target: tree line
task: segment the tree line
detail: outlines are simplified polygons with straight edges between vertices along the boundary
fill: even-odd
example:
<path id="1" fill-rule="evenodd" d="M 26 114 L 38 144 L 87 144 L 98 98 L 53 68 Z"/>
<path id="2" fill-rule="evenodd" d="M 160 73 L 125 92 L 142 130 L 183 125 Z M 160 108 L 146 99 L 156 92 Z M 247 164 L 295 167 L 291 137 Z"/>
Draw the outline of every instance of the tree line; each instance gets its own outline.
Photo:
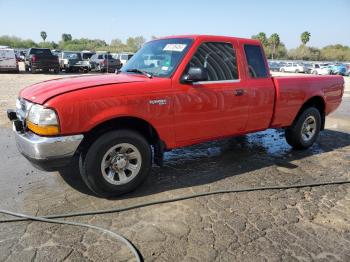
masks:
<path id="1" fill-rule="evenodd" d="M 284 44 L 277 33 L 274 33 L 269 37 L 263 32 L 258 33 L 257 35 L 254 35 L 250 38 L 260 40 L 264 48 L 264 50 L 268 58 L 273 59 L 284 59 L 299 60 L 322 61 L 350 61 L 350 47 L 338 44 L 333 45 L 329 45 L 322 48 L 310 47 L 306 45 L 310 40 L 311 36 L 311 32 L 306 31 L 300 34 L 300 43 L 299 47 L 293 49 L 287 50 Z"/>
<path id="2" fill-rule="evenodd" d="M 57 43 L 53 41 L 46 41 L 47 37 L 47 33 L 41 30 L 40 35 L 43 41 L 37 43 L 30 39 L 22 39 L 18 37 L 5 35 L 0 37 L 0 45 L 9 46 L 13 48 L 25 48 L 38 47 L 63 50 L 79 51 L 83 50 L 98 51 L 121 52 L 136 52 L 147 40 L 142 36 L 130 37 L 124 42 L 117 38 L 113 39 L 108 45 L 104 40 L 83 38 L 77 39 L 73 38 L 71 34 L 67 33 L 63 33 L 61 36 L 61 40 Z M 310 32 L 306 31 L 300 35 L 300 46 L 294 49 L 287 50 L 287 49 L 277 33 L 273 33 L 270 37 L 267 37 L 266 33 L 262 32 L 252 36 L 251 38 L 260 40 L 264 48 L 266 54 L 268 58 L 273 59 L 312 60 L 315 61 L 322 61 L 327 60 L 332 61 L 350 61 L 350 47 L 338 44 L 326 46 L 322 48 L 311 47 L 306 45 L 310 40 L 311 36 Z M 157 37 L 153 36 L 150 38 L 154 39 Z"/>
<path id="3" fill-rule="evenodd" d="M 97 51 L 122 52 L 136 52 L 147 40 L 142 36 L 131 37 L 127 38 L 125 43 L 119 39 L 113 39 L 110 44 L 107 44 L 106 41 L 98 39 L 90 39 L 86 38 L 74 39 L 71 34 L 65 33 L 61 34 L 61 40 L 57 43 L 53 41 L 46 41 L 47 37 L 47 33 L 41 30 L 40 35 L 43 41 L 38 43 L 30 39 L 22 39 L 18 37 L 5 35 L 0 37 L 0 45 L 7 46 L 14 48 L 28 48 L 37 47 L 55 49 L 61 50 L 80 51 L 84 50 Z M 153 35 L 151 39 L 155 38 Z"/>

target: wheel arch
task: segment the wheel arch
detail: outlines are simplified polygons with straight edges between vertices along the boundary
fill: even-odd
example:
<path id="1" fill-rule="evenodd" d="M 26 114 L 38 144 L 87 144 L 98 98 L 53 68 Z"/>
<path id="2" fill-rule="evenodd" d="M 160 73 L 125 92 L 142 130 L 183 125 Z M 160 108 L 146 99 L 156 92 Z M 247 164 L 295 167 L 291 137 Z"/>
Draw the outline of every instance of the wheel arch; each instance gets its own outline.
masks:
<path id="1" fill-rule="evenodd" d="M 81 149 L 87 148 L 100 136 L 105 133 L 109 131 L 121 129 L 130 129 L 138 132 L 146 138 L 150 145 L 155 145 L 160 141 L 160 137 L 157 131 L 150 123 L 143 119 L 136 117 L 120 116 L 122 117 L 118 117 L 110 119 L 98 124 L 84 134 L 84 138 L 81 144 Z"/>
<path id="2" fill-rule="evenodd" d="M 321 123 L 321 130 L 324 130 L 325 124 L 325 114 L 326 104 L 324 98 L 321 96 L 314 96 L 305 101 L 299 110 L 294 120 L 295 122 L 304 110 L 310 107 L 314 107 L 317 108 L 320 113 L 322 122 Z"/>

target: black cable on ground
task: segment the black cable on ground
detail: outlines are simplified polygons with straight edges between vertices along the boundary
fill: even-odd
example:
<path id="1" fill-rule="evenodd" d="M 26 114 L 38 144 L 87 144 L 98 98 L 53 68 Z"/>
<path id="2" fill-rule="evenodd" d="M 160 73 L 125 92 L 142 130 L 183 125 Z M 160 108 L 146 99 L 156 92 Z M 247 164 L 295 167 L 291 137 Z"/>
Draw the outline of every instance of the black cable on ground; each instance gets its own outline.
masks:
<path id="1" fill-rule="evenodd" d="M 208 192 L 198 193 L 167 199 L 151 201 L 146 202 L 125 207 L 93 211 L 87 211 L 53 215 L 36 217 L 0 209 L 0 213 L 19 217 L 21 218 L 14 219 L 0 220 L 0 223 L 14 222 L 31 220 L 52 223 L 72 225 L 90 228 L 104 232 L 109 234 L 118 240 L 126 244 L 135 257 L 137 261 L 141 261 L 141 257 L 137 250 L 131 242 L 124 237 L 116 233 L 103 228 L 87 224 L 60 220 L 56 220 L 56 218 L 66 218 L 71 217 L 92 215 L 112 213 L 121 212 L 134 209 L 150 206 L 152 205 L 168 203 L 177 201 L 218 194 L 233 193 L 257 191 L 274 190 L 281 190 L 297 188 L 314 187 L 330 185 L 350 184 L 350 180 L 344 180 L 342 181 L 338 181 L 320 182 L 291 185 L 273 186 L 259 187 L 235 189 L 219 190 Z"/>
<path id="2" fill-rule="evenodd" d="M 44 216 L 40 216 L 40 218 L 54 219 L 55 218 L 64 218 L 82 216 L 94 215 L 101 214 L 116 213 L 130 210 L 149 206 L 173 202 L 206 196 L 218 194 L 232 193 L 249 192 L 256 191 L 277 190 L 281 190 L 297 188 L 314 187 L 329 185 L 350 184 L 350 180 L 344 180 L 342 181 L 336 181 L 320 182 L 310 183 L 291 185 L 273 186 L 257 187 L 249 188 L 217 190 L 208 192 L 196 193 L 178 197 L 167 199 L 151 201 L 146 202 L 125 207 L 121 207 L 109 209 L 91 211 L 71 212 L 73 213 L 57 214 Z M 0 220 L 0 223 L 14 222 L 30 220 L 30 218 L 18 218 L 16 219 L 10 219 Z"/>
<path id="3" fill-rule="evenodd" d="M 131 242 L 123 236 L 119 234 L 101 227 L 96 226 L 77 222 L 66 221 L 53 219 L 49 219 L 45 218 L 32 216 L 23 214 L 0 209 L 0 213 L 23 218 L 27 220 L 31 220 L 48 223 L 62 224 L 76 226 L 84 227 L 100 231 L 104 233 L 106 233 L 112 236 L 112 237 L 125 244 L 132 253 L 136 259 L 136 261 L 140 262 L 143 261 L 143 260 L 137 249 L 135 247 Z"/>

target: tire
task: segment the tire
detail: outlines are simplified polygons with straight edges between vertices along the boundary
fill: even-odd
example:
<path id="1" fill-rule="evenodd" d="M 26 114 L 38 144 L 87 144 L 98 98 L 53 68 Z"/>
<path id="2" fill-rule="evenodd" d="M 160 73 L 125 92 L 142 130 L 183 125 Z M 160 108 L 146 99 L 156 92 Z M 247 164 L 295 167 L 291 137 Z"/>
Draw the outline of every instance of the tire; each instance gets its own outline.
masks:
<path id="1" fill-rule="evenodd" d="M 317 75 L 318 75 L 318 73 L 315 69 L 312 73 L 312 74 Z"/>
<path id="2" fill-rule="evenodd" d="M 285 70 L 286 69 L 282 68 L 281 67 L 280 72 L 285 72 Z"/>
<path id="3" fill-rule="evenodd" d="M 299 70 L 297 69 L 296 68 L 295 73 L 299 73 Z"/>
<path id="4" fill-rule="evenodd" d="M 151 148 L 145 138 L 138 133 L 131 130 L 118 130 L 106 133 L 99 137 L 89 148 L 86 153 L 81 153 L 79 163 L 81 176 L 86 185 L 97 195 L 103 197 L 113 197 L 130 192 L 137 188 L 146 178 L 150 172 L 152 164 L 152 157 Z M 102 164 L 106 164 L 103 169 Z M 134 171 L 130 168 L 132 165 Z M 120 152 L 124 149 L 125 152 Z M 108 176 L 110 173 L 113 175 Z"/>
<path id="5" fill-rule="evenodd" d="M 319 134 L 321 126 L 321 116 L 319 111 L 314 107 L 309 107 L 304 110 L 295 120 L 291 127 L 285 129 L 285 136 L 287 143 L 296 149 L 306 149 L 313 145 L 317 138 Z M 307 130 L 308 128 L 310 128 L 308 133 Z"/>

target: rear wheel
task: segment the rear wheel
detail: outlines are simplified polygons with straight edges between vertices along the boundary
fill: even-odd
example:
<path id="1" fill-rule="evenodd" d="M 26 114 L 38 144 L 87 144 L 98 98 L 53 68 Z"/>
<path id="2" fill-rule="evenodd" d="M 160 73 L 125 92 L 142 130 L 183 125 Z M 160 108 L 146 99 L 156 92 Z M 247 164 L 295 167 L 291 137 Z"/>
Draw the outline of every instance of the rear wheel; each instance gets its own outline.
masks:
<path id="1" fill-rule="evenodd" d="M 299 70 L 297 69 L 296 68 L 295 73 L 299 73 Z"/>
<path id="2" fill-rule="evenodd" d="M 85 183 L 93 192 L 102 197 L 108 197 L 117 196 L 132 191 L 142 183 L 150 172 L 152 161 L 152 155 L 150 146 L 143 136 L 131 130 L 119 130 L 109 132 L 103 135 L 92 144 L 85 154 L 80 155 L 80 172 Z"/>
<path id="3" fill-rule="evenodd" d="M 321 116 L 319 110 L 313 107 L 311 107 L 304 110 L 298 117 L 294 122 L 293 125 L 285 130 L 285 135 L 287 143 L 296 149 L 305 149 L 313 145 L 319 134 L 321 125 Z"/>
<path id="4" fill-rule="evenodd" d="M 312 73 L 312 74 L 317 75 L 318 75 L 318 73 L 315 69 Z"/>

